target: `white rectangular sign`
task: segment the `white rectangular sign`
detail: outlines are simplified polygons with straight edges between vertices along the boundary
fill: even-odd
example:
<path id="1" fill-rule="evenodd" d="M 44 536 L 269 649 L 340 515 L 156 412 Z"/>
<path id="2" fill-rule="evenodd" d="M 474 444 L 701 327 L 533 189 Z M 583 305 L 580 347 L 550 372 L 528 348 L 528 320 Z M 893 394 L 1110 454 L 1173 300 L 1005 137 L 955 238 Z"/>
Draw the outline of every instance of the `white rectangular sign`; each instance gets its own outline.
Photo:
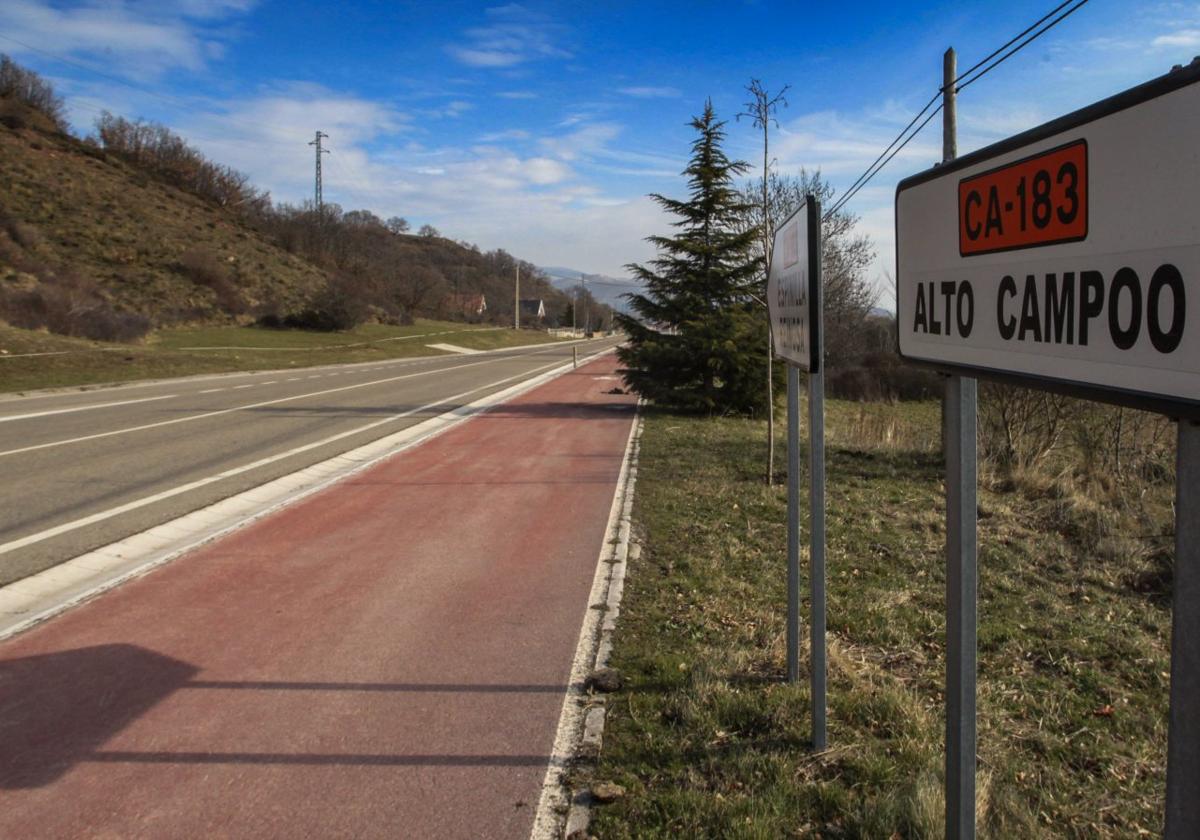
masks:
<path id="1" fill-rule="evenodd" d="M 1200 67 L 1191 65 L 1065 117 L 901 182 L 896 193 L 897 311 L 900 352 L 904 357 L 962 373 L 986 375 L 1162 411 L 1200 412 L 1200 83 Z"/>
<path id="2" fill-rule="evenodd" d="M 817 372 L 820 361 L 820 210 L 819 203 L 811 194 L 799 209 L 776 229 L 773 242 L 771 266 L 767 286 L 768 307 L 776 355 L 805 371 Z"/>

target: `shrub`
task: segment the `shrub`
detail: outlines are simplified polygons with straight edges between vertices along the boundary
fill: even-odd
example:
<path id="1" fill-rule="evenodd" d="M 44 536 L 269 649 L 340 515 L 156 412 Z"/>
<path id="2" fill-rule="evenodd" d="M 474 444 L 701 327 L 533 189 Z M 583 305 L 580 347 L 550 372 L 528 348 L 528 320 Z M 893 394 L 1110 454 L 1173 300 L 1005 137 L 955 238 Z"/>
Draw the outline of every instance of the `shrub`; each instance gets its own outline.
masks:
<path id="1" fill-rule="evenodd" d="M 195 284 L 213 290 L 217 305 L 221 310 L 234 315 L 243 314 L 247 309 L 247 305 L 232 277 L 228 265 L 212 252 L 200 249 L 194 249 L 182 254 L 179 263 L 179 270 Z"/>
<path id="2" fill-rule="evenodd" d="M 349 330 L 365 322 L 370 312 L 370 306 L 359 285 L 350 278 L 336 275 L 314 299 L 309 307 L 299 313 L 287 316 L 283 321 L 286 326 L 297 328 L 331 332 Z"/>
<path id="3" fill-rule="evenodd" d="M 27 329 L 45 329 L 54 333 L 103 341 L 126 342 L 135 340 L 145 335 L 151 327 L 151 322 L 143 315 L 115 310 L 104 297 L 93 279 L 66 269 L 54 269 L 44 264 L 27 265 L 40 281 L 35 287 L 0 291 L 0 316 L 11 325 Z"/>
<path id="4" fill-rule="evenodd" d="M 65 115 L 65 106 L 61 97 L 56 94 L 52 86 L 36 73 L 15 63 L 6 55 L 0 54 L 0 97 L 8 98 L 21 103 L 39 112 L 49 119 L 59 131 L 66 133 L 69 128 Z M 24 128 L 24 119 L 18 115 L 12 115 L 20 123 L 20 127 Z M 5 122 L 10 127 L 17 127 Z"/>
<path id="5" fill-rule="evenodd" d="M 868 353 L 854 366 L 830 369 L 825 386 L 832 397 L 843 399 L 866 401 L 887 400 L 922 400 L 936 398 L 941 392 L 941 381 L 937 374 L 929 370 L 907 364 L 895 353 Z"/>

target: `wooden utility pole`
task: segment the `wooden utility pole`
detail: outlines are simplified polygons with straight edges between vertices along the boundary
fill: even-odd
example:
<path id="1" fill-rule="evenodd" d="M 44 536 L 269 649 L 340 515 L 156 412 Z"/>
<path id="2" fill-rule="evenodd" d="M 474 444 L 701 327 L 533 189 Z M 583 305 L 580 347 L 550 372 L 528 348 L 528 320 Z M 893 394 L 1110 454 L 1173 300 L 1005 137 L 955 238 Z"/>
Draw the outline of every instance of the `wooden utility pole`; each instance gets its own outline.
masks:
<path id="1" fill-rule="evenodd" d="M 519 289 L 520 271 L 520 266 L 518 262 L 515 271 L 514 311 L 514 329 L 519 331 L 520 325 L 519 313 L 520 303 Z"/>

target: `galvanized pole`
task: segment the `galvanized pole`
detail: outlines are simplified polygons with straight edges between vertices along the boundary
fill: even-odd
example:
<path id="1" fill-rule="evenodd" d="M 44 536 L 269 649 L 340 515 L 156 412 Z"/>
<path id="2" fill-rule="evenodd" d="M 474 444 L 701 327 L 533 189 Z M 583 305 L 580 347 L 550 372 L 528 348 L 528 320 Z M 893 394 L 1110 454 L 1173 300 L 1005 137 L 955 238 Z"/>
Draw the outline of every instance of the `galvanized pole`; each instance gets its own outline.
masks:
<path id="1" fill-rule="evenodd" d="M 787 680 L 790 684 L 799 680 L 800 598 L 799 550 L 800 544 L 799 505 L 800 453 L 799 428 L 799 370 L 795 365 L 787 363 L 787 440 L 788 444 L 787 473 L 788 488 L 787 507 L 787 611 L 786 644 Z"/>
<path id="2" fill-rule="evenodd" d="M 977 594 L 977 460 L 976 443 L 977 413 L 976 380 L 968 377 L 950 376 L 945 383 L 944 423 L 947 505 L 947 610 L 945 799 L 946 837 L 950 840 L 970 840 L 975 837 Z M 944 134 L 943 163 L 956 158 L 956 55 L 952 47 L 944 54 L 943 91 Z"/>
<path id="3" fill-rule="evenodd" d="M 1178 425 L 1175 558 L 1173 582 L 1173 601 L 1170 694 L 1167 762 L 1165 840 L 1182 840 L 1200 837 L 1200 682 L 1200 509 L 1200 424 L 1181 420 Z"/>
<path id="4" fill-rule="evenodd" d="M 827 742 L 826 661 L 825 478 L 824 418 L 823 292 L 819 256 L 813 265 L 815 298 L 809 301 L 811 339 L 818 368 L 808 374 L 810 481 L 810 627 L 812 730 L 813 749 L 819 751 L 825 749 Z M 820 255 L 820 204 L 812 201 L 808 213 L 817 219 L 815 243 L 809 242 Z"/>

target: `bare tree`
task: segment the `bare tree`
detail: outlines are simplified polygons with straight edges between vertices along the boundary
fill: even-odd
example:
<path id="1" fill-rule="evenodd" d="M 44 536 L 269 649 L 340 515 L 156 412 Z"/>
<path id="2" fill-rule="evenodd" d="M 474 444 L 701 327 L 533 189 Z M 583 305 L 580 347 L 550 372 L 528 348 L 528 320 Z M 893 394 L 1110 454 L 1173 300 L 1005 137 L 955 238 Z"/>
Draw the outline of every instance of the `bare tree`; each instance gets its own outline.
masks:
<path id="1" fill-rule="evenodd" d="M 878 299 L 878 292 L 865 274 L 874 258 L 874 246 L 869 237 L 856 232 L 858 217 L 844 209 L 825 215 L 822 222 L 822 271 L 825 356 L 835 365 L 860 356 L 863 327 Z M 835 189 L 819 174 L 802 170 L 797 176 L 770 174 L 767 179 L 768 206 L 771 218 L 785 218 L 797 210 L 809 194 L 814 195 L 823 207 L 831 206 Z M 757 180 L 746 186 L 746 197 L 753 200 L 752 215 L 744 221 L 747 226 L 762 226 L 764 221 L 758 197 L 764 186 Z"/>
<path id="2" fill-rule="evenodd" d="M 736 115 L 739 120 L 743 117 L 751 119 L 754 127 L 762 130 L 763 150 L 760 230 L 760 237 L 763 256 L 763 279 L 759 301 L 766 310 L 766 280 L 769 275 L 771 266 L 771 244 L 774 233 L 772 209 L 769 200 L 768 186 L 770 170 L 769 143 L 769 128 L 773 124 L 778 128 L 778 121 L 773 117 L 779 106 L 787 107 L 786 93 L 791 85 L 786 85 L 775 95 L 770 95 L 758 79 L 752 79 L 746 89 L 752 98 L 744 104 L 746 110 Z M 773 485 L 775 436 L 774 423 L 774 388 L 773 333 L 768 314 L 767 387 L 767 406 L 768 440 L 766 479 L 768 486 Z"/>

